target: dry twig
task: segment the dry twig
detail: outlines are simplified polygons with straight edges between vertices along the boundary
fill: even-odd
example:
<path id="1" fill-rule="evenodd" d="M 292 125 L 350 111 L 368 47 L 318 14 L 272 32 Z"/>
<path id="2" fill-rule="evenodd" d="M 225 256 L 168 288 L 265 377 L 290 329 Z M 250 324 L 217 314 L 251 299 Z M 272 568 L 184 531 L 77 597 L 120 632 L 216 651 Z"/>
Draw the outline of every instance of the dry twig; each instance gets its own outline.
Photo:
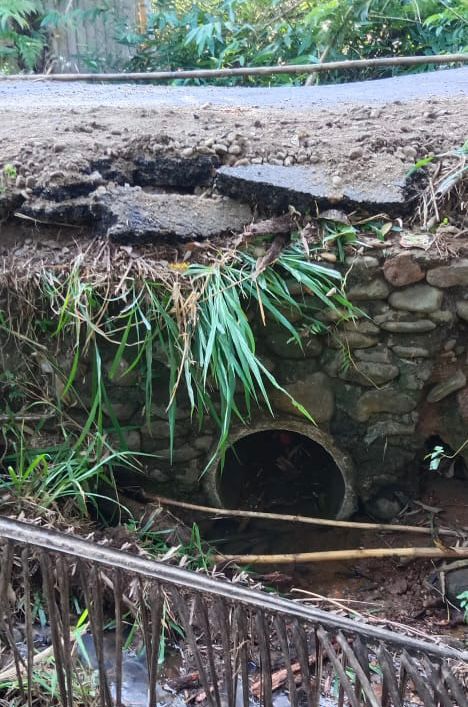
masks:
<path id="1" fill-rule="evenodd" d="M 377 523 L 358 522 L 319 518 L 297 515 L 292 515 L 253 511 L 219 508 L 189 503 L 150 494 L 145 491 L 145 497 L 152 501 L 157 503 L 220 516 L 225 516 L 271 520 L 308 524 L 317 526 L 349 528 L 369 530 L 376 532 L 384 531 L 432 535 L 434 531 L 430 528 L 417 526 Z M 447 528 L 440 528 L 436 531 L 441 535 L 456 537 L 460 535 L 459 531 Z"/>

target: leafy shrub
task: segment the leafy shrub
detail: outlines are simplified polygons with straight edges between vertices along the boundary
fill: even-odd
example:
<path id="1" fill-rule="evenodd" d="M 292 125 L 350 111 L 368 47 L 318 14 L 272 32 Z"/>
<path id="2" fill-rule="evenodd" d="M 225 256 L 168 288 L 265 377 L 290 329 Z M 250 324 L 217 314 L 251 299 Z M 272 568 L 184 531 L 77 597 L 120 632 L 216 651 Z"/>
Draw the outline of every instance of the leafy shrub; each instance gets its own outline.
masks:
<path id="1" fill-rule="evenodd" d="M 41 0 L 0 0 L 0 71 L 32 70 L 37 68 L 46 48 L 48 33 L 51 29 L 94 22 L 98 15 L 106 13 L 111 16 L 115 34 L 121 44 L 132 47 L 136 54 L 126 69 L 144 71 L 166 69 L 217 68 L 303 63 L 315 63 L 319 61 L 419 54 L 426 55 L 467 50 L 468 18 L 465 0 L 315 0 L 164 0 L 152 0 L 153 9 L 148 18 L 147 29 L 143 35 L 125 19 L 119 18 L 113 0 L 102 0 L 89 9 L 73 8 L 57 0 L 54 7 L 45 9 Z M 356 72 L 336 73 L 326 78 L 333 81 L 384 76 L 409 70 L 392 68 Z M 303 77 L 279 75 L 274 78 L 274 83 L 303 82 Z M 271 83 L 273 79 L 253 77 L 248 79 L 231 79 L 223 82 Z M 106 70 L 101 61 L 92 60 L 93 47 L 88 47 L 90 69 Z"/>
<path id="2" fill-rule="evenodd" d="M 122 35 L 120 40 L 133 45 L 137 51 L 129 66 L 131 70 L 218 68 L 287 64 L 419 54 L 428 55 L 466 50 L 468 19 L 465 0 L 329 0 L 325 2 L 318 0 L 260 0 L 254 3 L 247 0 L 204 0 L 194 3 L 189 0 L 153 0 L 153 13 L 149 16 L 148 29 L 144 36 Z M 407 70 L 391 68 L 356 72 L 335 73 L 327 80 L 347 80 L 384 76 Z M 303 82 L 303 77 L 277 75 L 275 83 Z M 224 83 L 244 82 L 269 83 L 272 77 L 246 79 L 230 79 Z"/>
<path id="3" fill-rule="evenodd" d="M 40 27 L 40 15 L 43 10 L 41 3 L 36 0 L 0 0 L 0 70 L 7 71 L 14 71 L 20 69 L 33 70 L 37 64 L 45 47 L 46 41 L 46 34 Z"/>
<path id="4" fill-rule="evenodd" d="M 464 613 L 464 619 L 467 624 L 468 622 L 468 589 L 458 595 L 457 598 L 460 602 L 460 606 Z"/>
<path id="5" fill-rule="evenodd" d="M 22 71 L 30 72 L 42 68 L 47 51 L 49 34 L 58 28 L 65 30 L 96 21 L 99 16 L 106 15 L 114 19 L 114 10 L 112 0 L 102 0 L 92 7 L 86 9 L 73 7 L 71 3 L 60 0 L 55 0 L 53 8 L 49 2 L 47 6 L 40 0 L 0 0 L 0 71 L 7 73 Z M 101 64 L 90 67 L 99 70 L 106 70 Z M 88 48 L 84 55 L 91 54 L 92 48 Z"/>

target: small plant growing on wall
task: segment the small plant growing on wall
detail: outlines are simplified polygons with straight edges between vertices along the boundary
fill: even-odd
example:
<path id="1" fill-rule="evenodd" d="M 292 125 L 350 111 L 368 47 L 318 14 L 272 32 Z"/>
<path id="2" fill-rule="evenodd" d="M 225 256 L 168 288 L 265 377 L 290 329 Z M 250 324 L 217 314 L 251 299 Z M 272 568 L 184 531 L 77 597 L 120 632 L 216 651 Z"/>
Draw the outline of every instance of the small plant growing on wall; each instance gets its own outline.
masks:
<path id="1" fill-rule="evenodd" d="M 6 163 L 0 173 L 0 193 L 4 192 L 13 184 L 15 180 L 17 175 L 17 170 L 12 164 Z"/>
<path id="2" fill-rule="evenodd" d="M 464 613 L 464 620 L 468 625 L 468 589 L 456 596 L 460 603 L 460 606 Z"/>

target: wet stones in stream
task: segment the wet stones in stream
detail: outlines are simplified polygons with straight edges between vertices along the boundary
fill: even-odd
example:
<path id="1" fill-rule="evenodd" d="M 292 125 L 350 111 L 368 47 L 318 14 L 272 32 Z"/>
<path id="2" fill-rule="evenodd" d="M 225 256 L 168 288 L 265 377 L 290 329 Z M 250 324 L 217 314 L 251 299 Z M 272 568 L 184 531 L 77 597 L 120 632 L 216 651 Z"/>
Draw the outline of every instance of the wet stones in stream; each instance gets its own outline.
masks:
<path id="1" fill-rule="evenodd" d="M 453 606 L 458 607 L 460 603 L 458 597 L 464 592 L 468 591 L 468 560 L 459 560 L 451 563 L 447 563 L 442 566 L 428 578 L 429 585 L 448 600 Z"/>

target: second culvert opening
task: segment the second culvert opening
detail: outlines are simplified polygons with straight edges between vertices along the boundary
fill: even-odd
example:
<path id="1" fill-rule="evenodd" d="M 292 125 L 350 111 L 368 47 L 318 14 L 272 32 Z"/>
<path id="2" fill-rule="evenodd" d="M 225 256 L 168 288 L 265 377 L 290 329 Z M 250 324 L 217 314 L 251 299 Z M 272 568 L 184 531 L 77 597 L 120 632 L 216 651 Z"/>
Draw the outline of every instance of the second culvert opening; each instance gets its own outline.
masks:
<path id="1" fill-rule="evenodd" d="M 290 514 L 298 514 L 333 518 L 341 515 L 346 488 L 342 472 L 333 457 L 320 443 L 301 433 L 286 429 L 271 429 L 249 433 L 241 437 L 227 450 L 223 468 L 218 469 L 217 489 L 221 504 L 227 507 Z"/>

